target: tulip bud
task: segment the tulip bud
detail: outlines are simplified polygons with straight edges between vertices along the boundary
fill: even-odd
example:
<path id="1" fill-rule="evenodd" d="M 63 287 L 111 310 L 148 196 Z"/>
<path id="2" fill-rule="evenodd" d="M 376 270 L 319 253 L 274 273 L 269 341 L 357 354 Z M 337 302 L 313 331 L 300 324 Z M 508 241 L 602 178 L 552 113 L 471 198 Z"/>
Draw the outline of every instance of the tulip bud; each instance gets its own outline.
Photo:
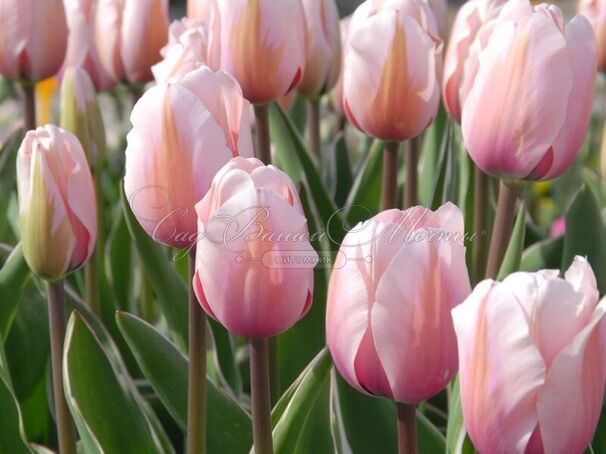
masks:
<path id="1" fill-rule="evenodd" d="M 67 25 L 69 30 L 67 52 L 62 71 L 71 66 L 80 66 L 88 73 L 97 91 L 107 91 L 113 89 L 117 82 L 109 75 L 101 63 L 97 49 L 95 39 L 95 24 L 96 0 L 64 0 L 66 11 Z"/>
<path id="2" fill-rule="evenodd" d="M 96 41 L 101 61 L 107 72 L 116 80 L 132 83 L 147 82 L 153 79 L 151 67 L 161 59 L 160 51 L 167 42 L 169 16 L 168 11 L 168 0 L 98 0 L 96 19 Z"/>
<path id="3" fill-rule="evenodd" d="M 208 24 L 210 19 L 211 5 L 211 0 L 187 0 L 187 17 L 195 20 L 205 22 L 203 23 Z"/>
<path id="4" fill-rule="evenodd" d="M 421 133 L 433 121 L 439 106 L 439 77 L 441 65 L 442 44 L 432 12 L 423 0 L 402 0 L 387 2 L 378 2 L 367 0 L 354 13 L 350 26 L 348 48 L 345 61 L 344 80 L 344 111 L 353 125 L 369 135 L 386 140 L 397 141 L 407 140 Z"/>
<path id="5" fill-rule="evenodd" d="M 196 206 L 199 232 L 204 234 L 197 245 L 196 266 L 193 285 L 197 298 L 207 313 L 237 335 L 251 337 L 272 337 L 288 329 L 307 313 L 311 305 L 314 279 L 313 269 L 317 256 L 310 243 L 307 224 L 298 194 L 290 178 L 274 166 L 266 166 L 257 159 L 234 158 L 217 174 L 208 193 Z M 229 276 L 229 285 L 225 286 L 225 276 Z"/>
<path id="6" fill-rule="evenodd" d="M 307 57 L 299 91 L 305 95 L 317 97 L 329 91 L 335 84 L 340 73 L 341 61 L 341 48 L 338 10 L 334 0 L 302 0 L 307 26 Z"/>
<path id="7" fill-rule="evenodd" d="M 488 453 L 582 453 L 591 440 L 601 411 L 606 379 L 606 299 L 597 304 L 599 295 L 594 274 L 584 258 L 576 257 L 562 280 L 557 270 L 543 270 L 536 273 L 517 272 L 509 276 L 501 283 L 488 280 L 481 282 L 463 304 L 452 310 L 458 345 L 460 378 L 460 394 L 465 426 L 477 450 Z"/>
<path id="8" fill-rule="evenodd" d="M 469 0 L 461 6 L 455 19 L 446 52 L 444 66 L 443 91 L 444 104 L 449 114 L 459 123 L 461 122 L 461 106 L 470 87 L 465 82 L 467 73 L 472 78 L 477 70 L 477 53 L 480 49 L 481 43 L 491 31 L 491 25 L 484 27 L 487 23 L 494 22 L 506 0 Z M 478 33 L 482 29 L 482 36 L 478 37 Z M 476 38 L 480 41 L 474 45 Z"/>
<path id="9" fill-rule="evenodd" d="M 66 130 L 76 135 L 82 145 L 92 169 L 97 166 L 105 150 L 105 134 L 102 116 L 96 98 L 95 90 L 87 72 L 78 67 L 68 67 L 64 74 L 61 90 L 61 127 Z"/>
<path id="10" fill-rule="evenodd" d="M 281 97 L 299 85 L 304 69 L 306 54 L 306 28 L 303 9 L 299 0 L 218 0 L 214 6 L 215 10 L 211 16 L 209 36 L 209 63 L 211 67 L 223 69 L 234 76 L 241 85 L 244 96 L 253 103 L 265 103 Z"/>
<path id="11" fill-rule="evenodd" d="M 390 397 L 399 402 L 415 404 L 436 394 L 445 387 L 457 371 L 456 340 L 450 311 L 467 297 L 471 290 L 465 259 L 463 215 L 455 205 L 447 203 L 434 212 L 419 206 L 402 211 L 392 210 L 384 211 L 365 223 L 359 225 L 345 236 L 339 254 L 346 256 L 345 266 L 333 270 L 328 288 L 326 323 L 327 342 L 335 365 L 345 380 L 361 392 Z"/>
<path id="12" fill-rule="evenodd" d="M 339 114 L 343 115 L 343 76 L 345 65 L 341 64 L 339 76 L 335 85 L 331 92 L 331 98 L 333 109 Z M 341 44 L 342 48 L 341 51 L 343 64 L 346 57 L 346 51 L 348 47 L 349 28 L 351 20 L 351 15 L 341 19 L 339 23 Z"/>
<path id="13" fill-rule="evenodd" d="M 542 4 L 534 7 L 526 0 L 511 0 L 502 9 L 497 19 L 492 23 L 485 39 L 477 43 L 482 47 L 477 54 L 476 70 L 465 78 L 470 87 L 462 108 L 462 129 L 464 141 L 472 159 L 486 173 L 509 179 L 544 180 L 555 178 L 564 172 L 574 160 L 582 143 L 589 124 L 593 102 L 597 63 L 595 37 L 590 24 L 583 16 L 577 16 L 566 26 L 561 10 L 554 5 Z"/>
<path id="14" fill-rule="evenodd" d="M 25 79 L 34 82 L 53 76 L 60 68 L 65 56 L 67 44 L 67 28 L 63 0 L 0 0 L 0 74 L 7 78 Z"/>
<path id="15" fill-rule="evenodd" d="M 181 75 L 186 73 L 207 62 L 207 28 L 205 24 L 196 21 L 192 19 L 185 18 L 180 21 L 174 21 L 171 25 L 169 31 L 169 43 L 162 49 L 161 53 L 163 60 L 153 66 L 152 70 L 155 80 L 159 83 L 164 82 L 176 75 Z"/>
<path id="16" fill-rule="evenodd" d="M 584 16 L 588 19 L 592 26 L 596 35 L 598 62 L 598 68 L 601 72 L 606 70 L 606 1 L 602 0 L 581 0 L 579 3 L 579 14 Z"/>
<path id="17" fill-rule="evenodd" d="M 17 161 L 17 175 L 19 202 L 21 240 L 25 260 L 32 271 L 43 278 L 50 280 L 60 279 L 86 262 L 94 250 L 97 231 L 97 217 L 95 193 L 92 178 L 84 152 L 78 140 L 73 134 L 52 125 L 48 125 L 27 133 L 18 152 Z"/>
<path id="18" fill-rule="evenodd" d="M 174 247 L 188 247 L 195 243 L 197 234 L 197 224 L 194 206 L 206 194 L 216 173 L 235 155 L 252 156 L 252 141 L 249 116 L 249 104 L 243 97 L 237 82 L 223 71 L 215 73 L 206 67 L 201 67 L 179 78 L 155 86 L 146 92 L 136 104 L 131 116 L 133 128 L 127 136 L 125 192 L 133 212 L 144 229 L 155 241 Z"/>

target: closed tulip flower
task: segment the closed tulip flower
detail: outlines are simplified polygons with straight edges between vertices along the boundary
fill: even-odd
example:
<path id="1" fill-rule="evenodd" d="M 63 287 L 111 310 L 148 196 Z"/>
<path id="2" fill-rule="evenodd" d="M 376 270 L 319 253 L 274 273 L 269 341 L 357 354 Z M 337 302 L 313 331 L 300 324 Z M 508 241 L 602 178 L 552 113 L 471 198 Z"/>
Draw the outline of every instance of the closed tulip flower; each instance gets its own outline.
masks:
<path id="1" fill-rule="evenodd" d="M 426 2 L 433 12 L 440 37 L 445 38 L 448 32 L 448 8 L 446 0 L 425 0 Z"/>
<path id="2" fill-rule="evenodd" d="M 461 106 L 470 87 L 465 82 L 467 74 L 471 74 L 470 78 L 474 77 L 477 70 L 477 53 L 480 49 L 482 43 L 490 33 L 493 25 L 483 26 L 495 20 L 506 0 L 469 0 L 461 6 L 455 19 L 448 44 L 444 65 L 443 92 L 444 104 L 449 114 L 460 124 L 461 118 Z M 483 29 L 482 35 L 478 37 L 479 29 Z M 477 36 L 479 42 L 474 45 Z"/>
<path id="3" fill-rule="evenodd" d="M 556 270 L 543 270 L 536 273 L 515 272 L 500 283 L 489 280 L 481 282 L 463 304 L 452 311 L 458 341 L 461 401 L 465 426 L 476 448 L 481 452 L 500 454 L 521 453 L 582 453 L 591 441 L 601 410 L 606 380 L 606 300 L 600 302 L 594 274 L 584 258 L 576 257 L 562 280 Z"/>
<path id="4" fill-rule="evenodd" d="M 148 82 L 153 79 L 151 67 L 161 60 L 160 50 L 164 47 L 167 42 L 169 21 L 168 10 L 168 0 L 98 0 L 96 19 L 96 41 L 101 61 L 106 70 L 115 80 L 132 83 Z"/>
<path id="5" fill-rule="evenodd" d="M 157 82 L 164 82 L 173 76 L 185 74 L 202 64 L 206 64 L 207 60 L 207 37 L 208 31 L 205 24 L 188 18 L 183 19 L 172 23 L 169 30 L 169 42 L 166 47 L 162 49 L 161 54 L 164 59 L 152 67 L 152 71 Z"/>
<path id="6" fill-rule="evenodd" d="M 561 10 L 554 5 L 542 4 L 534 7 L 526 0 L 511 0 L 502 9 L 497 19 L 490 24 L 491 30 L 477 56 L 477 72 L 466 77 L 470 87 L 462 108 L 462 129 L 465 144 L 473 160 L 484 172 L 507 179 L 545 180 L 555 178 L 565 171 L 575 158 L 582 143 L 589 124 L 593 101 L 597 62 L 595 36 L 588 20 L 579 15 L 566 25 Z"/>
<path id="7" fill-rule="evenodd" d="M 438 110 L 440 93 L 439 86 L 442 46 L 433 14 L 427 4 L 420 0 L 396 0 L 385 2 L 377 0 L 367 0 L 355 11 L 350 26 L 344 73 L 344 109 L 348 118 L 357 128 L 374 137 L 392 141 L 403 141 L 418 135 L 430 125 Z"/>
<path id="8" fill-rule="evenodd" d="M 217 0 L 214 12 L 211 16 L 209 39 L 209 63 L 211 67 L 223 69 L 234 76 L 240 84 L 245 97 L 253 103 L 265 103 L 279 98 L 298 86 L 302 78 L 306 55 L 306 32 L 305 17 L 300 0 Z"/>
<path id="9" fill-rule="evenodd" d="M 606 2 L 602 0 L 581 0 L 579 3 L 579 13 L 587 18 L 593 27 L 596 36 L 598 60 L 598 67 L 600 71 L 606 70 Z"/>
<path id="10" fill-rule="evenodd" d="M 93 83 L 97 91 L 104 91 L 113 89 L 116 84 L 116 82 L 105 69 L 101 63 L 97 49 L 95 39 L 95 24 L 96 0 L 64 0 L 66 11 L 67 24 L 69 30 L 67 52 L 63 67 L 63 71 L 70 66 L 80 66 L 87 72 Z"/>
<path id="11" fill-rule="evenodd" d="M 235 155 L 252 156 L 252 142 L 249 118 L 249 103 L 243 98 L 237 82 L 225 72 L 214 72 L 206 67 L 201 67 L 177 79 L 157 85 L 146 92 L 134 107 L 131 117 L 133 127 L 127 137 L 125 191 L 133 212 L 145 230 L 154 240 L 173 247 L 187 247 L 195 242 L 197 230 L 194 206 L 206 194 L 217 171 Z"/>
<path id="12" fill-rule="evenodd" d="M 342 115 L 343 113 L 343 82 L 344 64 L 341 64 L 339 76 L 335 85 L 331 92 L 331 98 L 333 109 L 338 113 Z M 345 62 L 345 56 L 348 45 L 349 27 L 351 20 L 351 15 L 341 19 L 339 23 L 341 44 L 342 46 L 342 61 Z"/>
<path id="13" fill-rule="evenodd" d="M 97 232 L 97 216 L 95 195 L 92 178 L 84 152 L 78 140 L 73 134 L 51 125 L 47 125 L 27 133 L 18 152 L 17 161 L 17 173 L 21 235 L 24 257 L 31 270 L 43 278 L 50 280 L 60 279 L 86 262 L 94 249 Z"/>
<path id="14" fill-rule="evenodd" d="M 234 158 L 216 176 L 210 190 L 196 207 L 199 230 L 202 235 L 197 245 L 196 268 L 193 285 L 198 299 L 207 313 L 237 335 L 251 337 L 269 337 L 277 335 L 289 328 L 307 313 L 312 303 L 313 281 L 313 268 L 317 255 L 310 244 L 306 219 L 296 190 L 290 178 L 274 166 L 266 166 L 257 159 Z M 225 285 L 225 276 L 229 276 L 229 285 Z"/>
<path id="15" fill-rule="evenodd" d="M 468 296 L 471 290 L 465 260 L 463 215 L 456 206 L 448 203 L 434 212 L 419 206 L 402 211 L 394 209 L 382 212 L 366 223 L 359 225 L 347 234 L 339 251 L 348 258 L 344 266 L 333 270 L 328 289 L 326 323 L 327 342 L 336 366 L 345 380 L 361 392 L 388 397 L 400 402 L 415 404 L 436 394 L 445 387 L 457 371 L 456 340 L 450 311 Z"/>
<path id="16" fill-rule="evenodd" d="M 303 75 L 299 89 L 301 93 L 311 96 L 319 96 L 329 91 L 335 84 L 339 75 L 341 64 L 341 47 L 339 23 L 339 16 L 335 0 L 302 0 L 307 26 L 307 56 Z"/>
<path id="17" fill-rule="evenodd" d="M 67 46 L 67 28 L 63 0 L 0 0 L 0 75 L 8 78 L 23 79 L 35 82 L 53 76 L 60 68 L 64 60 Z"/>

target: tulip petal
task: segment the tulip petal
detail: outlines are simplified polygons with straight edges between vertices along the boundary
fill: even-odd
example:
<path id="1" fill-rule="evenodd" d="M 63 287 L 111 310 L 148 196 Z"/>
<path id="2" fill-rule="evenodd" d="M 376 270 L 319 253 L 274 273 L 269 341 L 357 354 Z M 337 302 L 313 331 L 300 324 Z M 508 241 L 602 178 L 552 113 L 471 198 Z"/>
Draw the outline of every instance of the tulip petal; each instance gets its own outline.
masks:
<path id="1" fill-rule="evenodd" d="M 524 313 L 508 286 L 487 280 L 478 284 L 467 300 L 452 311 L 458 346 L 461 398 L 465 426 L 476 448 L 481 452 L 502 453 L 523 452 L 538 421 L 535 406 L 537 393 L 545 381 L 546 370 L 540 353 L 532 341 Z"/>

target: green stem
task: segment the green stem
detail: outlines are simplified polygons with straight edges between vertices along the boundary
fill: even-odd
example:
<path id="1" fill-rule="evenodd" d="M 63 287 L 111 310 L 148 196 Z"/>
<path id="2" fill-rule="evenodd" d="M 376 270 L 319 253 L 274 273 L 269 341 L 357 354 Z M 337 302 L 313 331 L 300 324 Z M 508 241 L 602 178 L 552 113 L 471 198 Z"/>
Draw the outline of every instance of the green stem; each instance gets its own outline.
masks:
<path id="1" fill-rule="evenodd" d="M 250 338 L 250 365 L 251 387 L 251 400 L 253 432 L 254 450 L 255 454 L 272 454 L 273 450 L 270 398 L 268 340 L 267 338 Z"/>
<path id="2" fill-rule="evenodd" d="M 414 405 L 396 402 L 397 414 L 398 451 L 399 454 L 415 454 L 418 452 L 417 447 L 416 419 L 416 409 Z"/>
<path id="3" fill-rule="evenodd" d="M 501 179 L 497 206 L 497 210 L 492 233 L 486 271 L 486 278 L 495 279 L 499 271 L 508 244 L 510 240 L 513 227 L 513 221 L 516 202 L 522 186 L 518 183 L 507 184 Z"/>
<path id="4" fill-rule="evenodd" d="M 269 120 L 269 104 L 255 104 L 254 107 L 256 123 L 255 133 L 256 139 L 255 155 L 259 159 L 266 165 L 271 163 L 270 143 Z"/>
<path id="5" fill-rule="evenodd" d="M 404 198 L 404 207 L 405 209 L 416 205 L 418 198 L 417 194 L 418 178 L 418 138 L 413 138 L 406 142 L 405 151 L 405 168 L 406 174 Z"/>
<path id="6" fill-rule="evenodd" d="M 62 365 L 63 347 L 66 323 L 65 318 L 64 285 L 62 280 L 48 283 L 48 303 L 51 357 L 52 377 L 54 397 L 55 414 L 60 454 L 76 454 L 76 449 L 75 432 L 65 397 L 63 385 L 63 369 Z"/>
<path id="7" fill-rule="evenodd" d="M 382 211 L 393 208 L 396 208 L 397 186 L 398 166 L 398 155 L 400 143 L 398 142 L 389 141 L 384 143 L 383 158 L 383 178 L 382 183 L 381 206 Z"/>
<path id="8" fill-rule="evenodd" d="M 489 183 L 490 177 L 486 174 L 478 167 L 474 164 L 474 196 L 473 201 L 474 205 L 473 226 L 473 233 L 477 236 L 472 244 L 472 262 L 473 266 L 472 273 L 472 278 L 474 283 L 479 282 L 483 277 L 482 275 L 486 268 L 486 262 L 488 250 L 488 215 L 490 188 Z"/>
<path id="9" fill-rule="evenodd" d="M 188 299 L 189 311 L 189 359 L 188 382 L 188 416 L 187 439 L 187 454 L 201 454 L 205 452 L 206 440 L 206 317 L 194 294 L 193 285 L 193 280 L 195 269 L 195 246 L 189 251 L 189 295 Z"/>
<path id="10" fill-rule="evenodd" d="M 319 99 L 309 99 L 307 107 L 307 127 L 308 143 L 310 151 L 319 159 L 321 159 L 321 151 L 320 128 L 320 106 Z"/>
<path id="11" fill-rule="evenodd" d="M 21 84 L 23 101 L 23 108 L 24 122 L 25 130 L 27 131 L 36 129 L 36 113 L 35 90 L 35 85 L 30 82 L 26 81 Z"/>

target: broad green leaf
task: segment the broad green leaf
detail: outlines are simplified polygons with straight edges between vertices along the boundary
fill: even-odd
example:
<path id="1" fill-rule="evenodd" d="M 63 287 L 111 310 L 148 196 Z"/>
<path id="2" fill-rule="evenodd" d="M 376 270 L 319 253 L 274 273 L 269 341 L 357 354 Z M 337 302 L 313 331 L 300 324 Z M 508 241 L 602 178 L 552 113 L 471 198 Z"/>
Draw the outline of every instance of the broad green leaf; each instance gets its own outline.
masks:
<path id="1" fill-rule="evenodd" d="M 116 316 L 118 325 L 146 377 L 171 415 L 183 430 L 186 430 L 187 412 L 188 360 L 172 343 L 148 323 L 128 313 L 118 312 Z M 248 451 L 252 442 L 250 417 L 237 403 L 207 380 L 207 447 L 209 453 L 243 453 Z"/>
<path id="2" fill-rule="evenodd" d="M 30 276 L 30 272 L 22 252 L 21 246 L 17 245 L 0 271 L 0 333 L 2 333 L 4 340 L 8 336 L 23 290 Z"/>
<path id="3" fill-rule="evenodd" d="M 307 121 L 307 100 L 302 94 L 296 93 L 293 101 L 288 112 L 288 115 L 292 122 L 296 127 L 300 134 L 303 134 L 305 130 Z"/>
<path id="4" fill-rule="evenodd" d="M 31 453 L 25 436 L 21 413 L 17 399 L 13 390 L 11 380 L 3 350 L 2 342 L 0 342 L 0 452 L 4 453 L 19 454 L 23 453 L 27 454 Z"/>
<path id="5" fill-rule="evenodd" d="M 122 210 L 118 206 L 114 213 L 114 223 L 110 230 L 109 236 L 106 243 L 104 268 L 113 296 L 117 301 L 118 307 L 123 308 L 129 307 L 134 277 L 130 234 Z"/>
<path id="6" fill-rule="evenodd" d="M 536 243 L 529 247 L 523 252 L 520 267 L 520 271 L 534 272 L 543 269 L 558 269 L 562 262 L 562 258 L 564 241 L 564 237 L 561 236 L 556 238 L 543 240 L 543 241 Z"/>
<path id="7" fill-rule="evenodd" d="M 594 271 L 599 289 L 602 294 L 606 291 L 606 231 L 602 219 L 599 205 L 593 193 L 587 186 L 583 185 L 574 198 L 565 216 L 566 224 L 566 232 L 564 236 L 563 254 L 560 266 L 563 273 L 570 266 L 575 255 L 586 256 Z"/>
<path id="8" fill-rule="evenodd" d="M 353 183 L 352 188 L 345 204 L 346 210 L 346 217 L 350 226 L 354 226 L 358 223 L 369 219 L 380 211 L 380 205 L 381 189 L 383 173 L 382 167 L 383 141 L 375 139 Z"/>
<path id="9" fill-rule="evenodd" d="M 526 227 L 526 210 L 523 203 L 519 208 L 512 234 L 502 263 L 498 275 L 497 280 L 502 280 L 510 274 L 518 270 L 519 270 L 522 255 L 523 251 Z"/>
<path id="10" fill-rule="evenodd" d="M 106 355 L 97 337 L 88 325 L 77 312 L 73 312 L 68 323 L 64 349 L 64 385 L 69 406 L 86 452 L 95 453 L 111 452 L 130 453 L 154 453 L 163 452 L 167 447 L 161 440 L 161 435 L 155 433 L 157 429 L 149 418 L 140 400 L 133 395 L 134 390 L 125 383 Z"/>
<path id="11" fill-rule="evenodd" d="M 274 425 L 273 433 L 274 453 L 294 454 L 298 453 L 303 454 L 311 451 L 308 443 L 312 443 L 317 440 L 309 439 L 313 437 L 319 438 L 319 434 L 317 429 L 310 433 L 307 429 L 318 418 L 317 414 L 312 416 L 314 408 L 323 409 L 321 405 L 316 407 L 317 400 L 324 394 L 325 399 L 326 417 L 328 416 L 328 389 L 329 375 L 332 363 L 327 349 L 323 349 L 317 356 L 297 384 L 296 388 L 290 397 L 287 406 L 279 405 L 283 410 Z M 328 417 L 326 419 L 326 429 L 328 429 Z M 330 445 L 330 439 L 327 435 L 327 441 Z M 325 446 L 326 450 L 331 446 Z"/>
<path id="12" fill-rule="evenodd" d="M 157 297 L 158 302 L 167 321 L 172 338 L 178 347 L 183 350 L 187 350 L 188 328 L 187 287 L 167 258 L 163 247 L 152 240 L 141 227 L 132 212 L 122 190 L 122 206 L 127 226 L 140 257 L 143 266 Z"/>

